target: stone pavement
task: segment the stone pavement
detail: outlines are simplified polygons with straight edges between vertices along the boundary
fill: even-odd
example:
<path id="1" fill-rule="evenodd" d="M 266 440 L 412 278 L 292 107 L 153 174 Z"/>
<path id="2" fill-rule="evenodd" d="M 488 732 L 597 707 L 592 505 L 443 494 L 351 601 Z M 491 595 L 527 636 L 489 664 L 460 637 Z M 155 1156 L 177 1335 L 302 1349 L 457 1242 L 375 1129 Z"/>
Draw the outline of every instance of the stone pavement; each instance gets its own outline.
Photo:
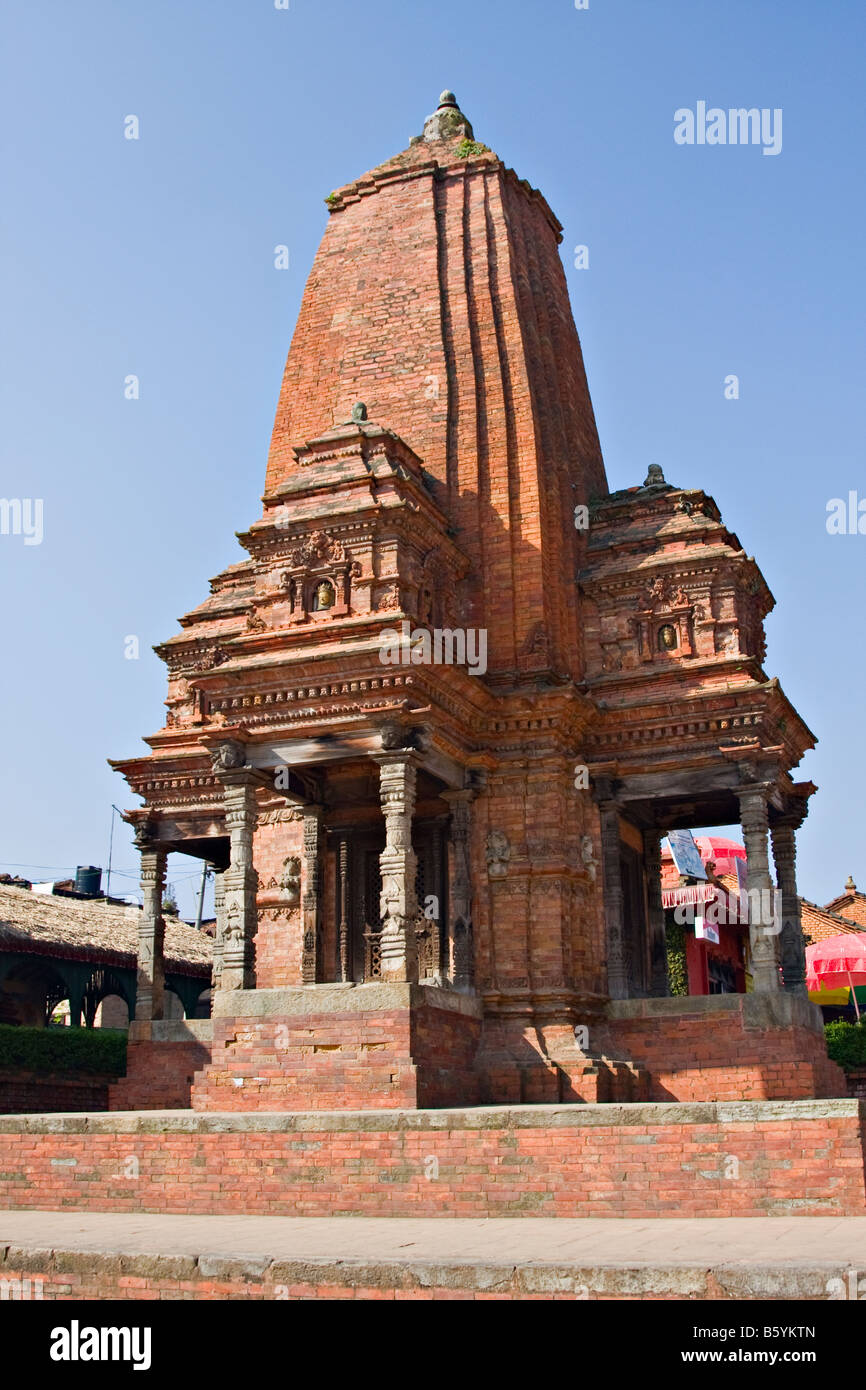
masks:
<path id="1" fill-rule="evenodd" d="M 613 1219 L 308 1218 L 17 1211 L 0 1213 L 0 1279 L 25 1271 L 101 1271 L 104 1279 L 163 1287 L 167 1278 L 185 1288 L 248 1285 L 249 1292 L 201 1293 L 201 1297 L 281 1297 L 273 1288 L 342 1289 L 342 1296 L 353 1296 L 352 1288 L 378 1291 L 358 1296 L 395 1297 L 394 1288 L 413 1288 L 417 1296 L 493 1297 L 559 1296 L 598 1298 L 770 1298 L 827 1299 L 835 1287 L 837 1297 L 850 1297 L 851 1270 L 866 1269 L 866 1218 L 827 1217 L 621 1220 Z M 162 1293 L 161 1297 L 196 1297 L 190 1291 Z M 80 1296 L 132 1297 L 124 1291 Z"/>

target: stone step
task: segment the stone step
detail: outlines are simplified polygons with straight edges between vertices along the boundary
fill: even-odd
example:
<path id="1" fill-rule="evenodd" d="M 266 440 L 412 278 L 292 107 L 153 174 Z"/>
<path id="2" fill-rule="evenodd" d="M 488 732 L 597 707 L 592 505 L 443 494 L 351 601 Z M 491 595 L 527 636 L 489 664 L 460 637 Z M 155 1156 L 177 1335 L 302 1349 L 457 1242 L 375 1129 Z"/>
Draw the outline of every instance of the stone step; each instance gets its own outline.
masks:
<path id="1" fill-rule="evenodd" d="M 27 1211 L 3 1213 L 0 1219 L 0 1279 L 11 1298 L 68 1299 L 301 1299 L 326 1298 L 441 1300 L 819 1300 L 856 1298 L 865 1281 L 866 1218 L 772 1217 L 648 1220 L 558 1219 L 364 1218 L 310 1218 L 227 1216 L 196 1217 L 136 1214 Z"/>

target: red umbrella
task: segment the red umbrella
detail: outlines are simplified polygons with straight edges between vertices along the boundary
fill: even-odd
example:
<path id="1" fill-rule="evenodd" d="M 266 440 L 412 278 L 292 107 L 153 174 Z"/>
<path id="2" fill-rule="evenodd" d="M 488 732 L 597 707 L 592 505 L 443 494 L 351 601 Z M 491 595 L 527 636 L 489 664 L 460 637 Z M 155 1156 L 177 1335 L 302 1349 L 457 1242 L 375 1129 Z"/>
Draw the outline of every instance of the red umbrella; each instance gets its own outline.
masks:
<path id="1" fill-rule="evenodd" d="M 847 984 L 851 989 L 859 1017 L 859 1010 L 854 989 L 855 985 L 866 985 L 866 932 L 853 932 L 835 935 L 808 947 L 806 951 L 807 973 L 806 981 L 808 990 L 817 991 L 823 986 L 828 989 L 841 988 Z"/>

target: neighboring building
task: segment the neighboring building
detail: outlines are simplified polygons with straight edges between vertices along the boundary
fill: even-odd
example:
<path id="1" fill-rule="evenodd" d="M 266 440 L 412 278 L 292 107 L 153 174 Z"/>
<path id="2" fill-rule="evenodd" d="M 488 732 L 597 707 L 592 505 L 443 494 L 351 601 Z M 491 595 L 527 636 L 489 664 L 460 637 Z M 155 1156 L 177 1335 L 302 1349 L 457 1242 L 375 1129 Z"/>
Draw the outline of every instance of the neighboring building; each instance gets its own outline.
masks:
<path id="1" fill-rule="evenodd" d="M 666 1091 L 691 1064 L 693 1027 L 659 1022 L 645 1001 L 667 994 L 665 916 L 659 889 L 661 836 L 668 827 L 743 823 L 752 889 L 770 889 L 766 834 L 796 922 L 795 836 L 815 787 L 790 775 L 815 739 L 764 665 L 764 619 L 775 603 L 762 575 L 705 490 L 675 486 L 652 464 L 642 484 L 610 493 L 559 249 L 562 228 L 542 195 L 478 141 L 451 93 L 401 154 L 328 196 L 330 219 L 304 293 L 277 407 L 261 514 L 239 537 L 246 556 L 212 580 L 209 595 L 158 650 L 168 668 L 168 716 L 144 754 L 114 763 L 144 804 L 126 813 L 141 852 L 144 908 L 136 1027 L 144 1079 L 163 1031 L 163 964 L 158 922 L 167 854 L 176 850 L 208 860 L 217 875 L 213 1063 L 195 1082 L 196 1107 L 411 1104 L 581 1097 L 597 1082 L 585 1047 L 642 1065 L 665 1040 Z M 749 968 L 779 1034 L 766 1086 L 827 1087 L 826 1055 L 805 995 L 803 938 L 797 925 L 783 946 L 785 1000 L 779 1002 L 779 941 L 756 931 Z M 743 1013 L 719 1008 L 716 1074 L 752 1054 L 761 1079 L 769 1030 L 740 1032 Z M 801 1049 L 809 1063 L 787 1072 L 778 1062 Z"/>
<path id="2" fill-rule="evenodd" d="M 123 1027 L 135 1009 L 137 954 L 142 911 L 96 897 L 82 899 L 34 892 L 23 886 L 0 885 L 0 1022 L 44 1026 L 61 1005 L 60 1017 L 77 1025 Z M 169 1016 L 197 1016 L 201 995 L 210 989 L 212 941 L 182 920 L 165 918 L 165 947 Z"/>
<path id="3" fill-rule="evenodd" d="M 661 859 L 662 902 L 665 909 L 668 946 L 669 973 L 677 973 L 677 955 L 681 950 L 683 959 L 678 974 L 678 984 L 690 995 L 745 993 L 751 982 L 749 971 L 749 927 L 739 905 L 735 867 L 737 859 L 746 860 L 745 847 L 726 838 L 697 836 L 696 842 L 708 875 L 707 881 L 683 883 L 668 847 L 663 848 Z M 722 909 L 709 913 L 718 920 L 703 926 L 711 904 L 722 903 Z M 687 909 L 690 922 L 679 921 L 685 914 L 681 909 Z"/>
<path id="4" fill-rule="evenodd" d="M 676 974 L 678 969 L 677 954 L 683 952 L 683 965 L 678 975 L 690 995 L 746 992 L 753 987 L 749 970 L 749 941 L 748 910 L 740 907 L 739 882 L 736 871 L 737 860 L 747 863 L 744 845 L 722 837 L 698 836 L 695 840 L 707 872 L 707 881 L 682 880 L 668 846 L 662 850 L 662 901 L 665 909 L 669 962 Z M 852 904 L 856 892 L 850 877 L 845 892 L 825 909 L 804 898 L 798 897 L 802 933 L 806 946 L 833 936 L 863 930 L 856 920 L 841 915 L 835 904 Z M 710 923 L 709 935 L 704 922 Z"/>
<path id="5" fill-rule="evenodd" d="M 843 893 L 826 905 L 826 911 L 840 916 L 856 923 L 862 928 L 866 929 L 866 895 L 858 891 L 851 874 L 845 884 Z"/>

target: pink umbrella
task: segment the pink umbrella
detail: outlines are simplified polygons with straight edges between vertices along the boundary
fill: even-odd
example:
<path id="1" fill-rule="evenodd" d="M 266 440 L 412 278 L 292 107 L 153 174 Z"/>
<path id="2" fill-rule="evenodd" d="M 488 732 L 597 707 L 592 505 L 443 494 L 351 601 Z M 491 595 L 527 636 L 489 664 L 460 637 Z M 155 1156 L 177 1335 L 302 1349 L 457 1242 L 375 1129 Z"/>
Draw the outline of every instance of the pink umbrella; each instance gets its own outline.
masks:
<path id="1" fill-rule="evenodd" d="M 854 932 L 835 935 L 808 947 L 806 951 L 807 972 L 806 981 L 808 990 L 817 991 L 823 986 L 828 989 L 842 988 L 846 983 L 851 989 L 858 1018 L 859 1008 L 854 987 L 858 985 L 866 985 L 866 932 Z"/>

